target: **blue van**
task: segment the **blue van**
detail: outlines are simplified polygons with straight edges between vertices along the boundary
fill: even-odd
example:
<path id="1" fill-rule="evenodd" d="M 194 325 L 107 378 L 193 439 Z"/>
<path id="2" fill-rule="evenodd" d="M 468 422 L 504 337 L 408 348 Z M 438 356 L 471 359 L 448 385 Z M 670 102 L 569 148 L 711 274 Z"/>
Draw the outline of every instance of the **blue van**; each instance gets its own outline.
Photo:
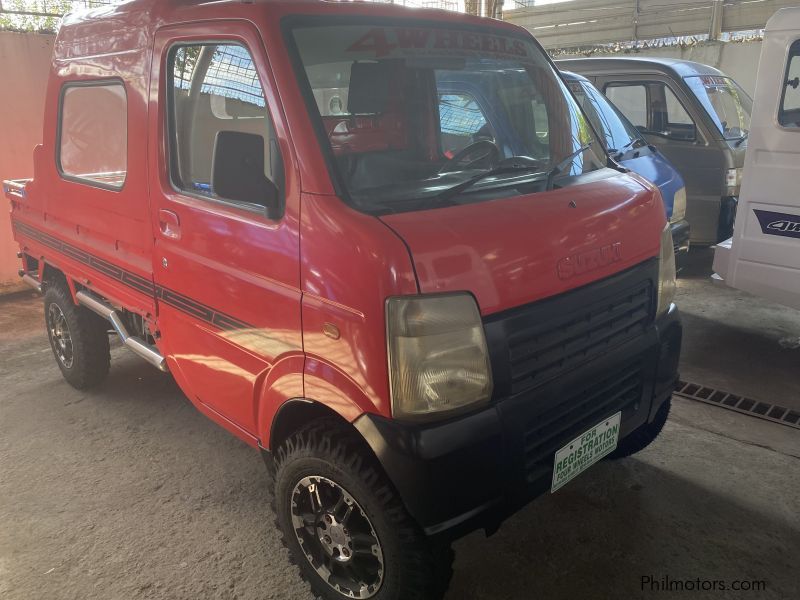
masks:
<path id="1" fill-rule="evenodd" d="M 636 127 L 585 77 L 568 71 L 561 71 L 562 76 L 602 140 L 605 140 L 606 150 L 611 157 L 625 167 L 654 183 L 660 190 L 671 226 L 676 255 L 686 254 L 689 248 L 690 227 L 686 219 L 686 191 L 684 182 L 681 176 L 668 160 L 653 146 L 648 144 Z"/>

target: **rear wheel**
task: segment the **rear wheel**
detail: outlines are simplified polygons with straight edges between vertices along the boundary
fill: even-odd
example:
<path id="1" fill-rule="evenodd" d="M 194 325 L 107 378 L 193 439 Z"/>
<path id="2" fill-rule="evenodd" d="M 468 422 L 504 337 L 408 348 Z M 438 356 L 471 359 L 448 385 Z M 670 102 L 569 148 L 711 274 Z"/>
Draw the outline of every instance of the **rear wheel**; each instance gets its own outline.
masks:
<path id="1" fill-rule="evenodd" d="M 326 600 L 353 598 L 384 600 L 435 600 L 444 594 L 451 574 L 452 552 L 449 547 L 433 545 L 406 511 L 397 493 L 361 440 L 334 421 L 323 420 L 305 427 L 287 440 L 276 453 L 275 496 L 274 506 L 284 542 L 304 577 L 318 596 Z"/>
<path id="2" fill-rule="evenodd" d="M 75 305 L 68 290 L 62 283 L 53 283 L 47 285 L 44 297 L 46 327 L 50 344 L 60 370 L 68 383 L 77 389 L 87 389 L 102 382 L 108 374 L 110 362 L 110 353 L 107 326 L 104 320 L 84 307 Z"/>
<path id="3" fill-rule="evenodd" d="M 661 406 L 652 422 L 644 424 L 620 441 L 617 447 L 613 452 L 609 454 L 609 458 L 614 459 L 630 456 L 642 450 L 651 444 L 657 437 L 663 429 L 668 417 L 671 406 L 671 398 L 668 398 Z"/>

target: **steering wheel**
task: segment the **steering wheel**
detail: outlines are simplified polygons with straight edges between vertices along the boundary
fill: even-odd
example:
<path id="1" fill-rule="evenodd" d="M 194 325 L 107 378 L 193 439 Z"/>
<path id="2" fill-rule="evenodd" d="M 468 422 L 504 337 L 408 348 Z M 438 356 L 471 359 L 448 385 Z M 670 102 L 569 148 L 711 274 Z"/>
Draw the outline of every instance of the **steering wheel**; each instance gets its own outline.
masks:
<path id="1" fill-rule="evenodd" d="M 486 139 L 481 139 L 470 144 L 455 154 L 439 171 L 439 173 L 445 173 L 469 168 L 484 161 L 491 165 L 495 164 L 498 160 L 501 154 L 498 146 L 494 141 Z"/>

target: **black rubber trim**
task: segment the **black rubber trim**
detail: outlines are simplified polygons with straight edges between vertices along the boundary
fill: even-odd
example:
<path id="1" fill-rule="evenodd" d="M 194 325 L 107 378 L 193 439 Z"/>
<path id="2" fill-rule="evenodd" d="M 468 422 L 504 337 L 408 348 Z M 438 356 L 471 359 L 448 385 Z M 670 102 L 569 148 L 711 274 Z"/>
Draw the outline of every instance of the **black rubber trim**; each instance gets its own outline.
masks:
<path id="1" fill-rule="evenodd" d="M 252 328 L 253 326 L 234 317 L 199 302 L 166 287 L 154 284 L 151 280 L 126 270 L 119 266 L 88 253 L 32 226 L 17 220 L 12 220 L 15 230 L 61 253 L 65 256 L 81 263 L 106 276 L 116 280 L 132 290 L 157 299 L 188 315 L 203 321 L 221 330 L 236 330 Z"/>
<path id="2" fill-rule="evenodd" d="M 673 244 L 676 254 L 680 252 L 688 252 L 689 247 L 690 231 L 691 231 L 689 223 L 684 220 L 669 224 L 673 240 Z"/>

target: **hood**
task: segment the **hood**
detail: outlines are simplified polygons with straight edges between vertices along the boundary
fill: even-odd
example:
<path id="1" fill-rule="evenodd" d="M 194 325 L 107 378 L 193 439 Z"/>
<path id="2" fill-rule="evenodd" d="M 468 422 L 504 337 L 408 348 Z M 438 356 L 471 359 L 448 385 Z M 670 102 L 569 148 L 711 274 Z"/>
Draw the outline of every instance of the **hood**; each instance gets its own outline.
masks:
<path id="1" fill-rule="evenodd" d="M 667 218 L 671 218 L 674 204 L 674 197 L 677 191 L 685 186 L 684 181 L 676 169 L 658 150 L 640 154 L 621 161 L 622 165 L 653 183 L 659 188 L 665 208 Z"/>
<path id="2" fill-rule="evenodd" d="M 476 296 L 482 314 L 487 315 L 561 293 L 609 276 L 649 258 L 658 256 L 661 232 L 665 223 L 665 214 L 660 195 L 650 184 L 635 175 L 623 175 L 608 170 L 612 175 L 551 191 L 443 208 L 380 216 L 409 246 L 421 293 L 468 291 Z"/>

